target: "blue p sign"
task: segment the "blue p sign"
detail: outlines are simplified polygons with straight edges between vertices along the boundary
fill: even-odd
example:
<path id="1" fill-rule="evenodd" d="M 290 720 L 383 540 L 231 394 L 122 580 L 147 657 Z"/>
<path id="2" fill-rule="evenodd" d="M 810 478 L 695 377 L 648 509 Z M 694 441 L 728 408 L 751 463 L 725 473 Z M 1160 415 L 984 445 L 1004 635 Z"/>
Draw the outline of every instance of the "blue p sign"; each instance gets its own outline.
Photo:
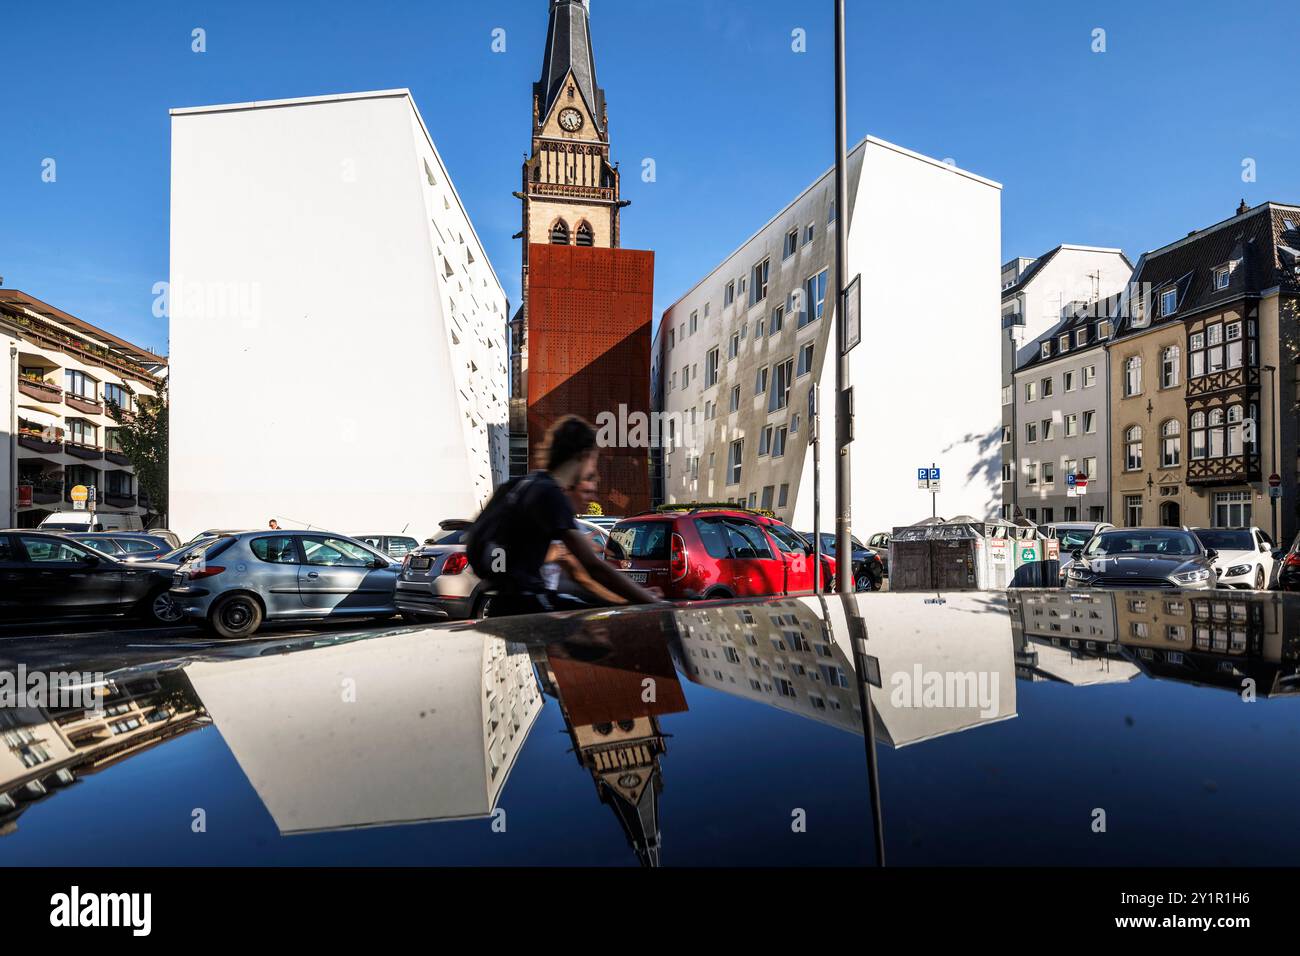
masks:
<path id="1" fill-rule="evenodd" d="M 929 468 L 922 467 L 918 469 L 918 481 L 924 481 L 928 480 L 929 474 Z"/>

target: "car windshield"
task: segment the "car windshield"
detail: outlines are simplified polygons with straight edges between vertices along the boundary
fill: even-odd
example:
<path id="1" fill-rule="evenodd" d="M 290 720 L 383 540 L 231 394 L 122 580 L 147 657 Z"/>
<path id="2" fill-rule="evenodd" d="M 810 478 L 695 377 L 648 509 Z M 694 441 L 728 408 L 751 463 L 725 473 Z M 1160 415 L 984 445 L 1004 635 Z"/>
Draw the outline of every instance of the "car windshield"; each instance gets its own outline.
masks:
<path id="1" fill-rule="evenodd" d="M 1195 533 L 1207 549 L 1211 548 L 1221 552 L 1228 551 L 1247 551 L 1255 549 L 1250 530 L 1197 529 Z"/>
<path id="2" fill-rule="evenodd" d="M 465 538 L 468 528 L 458 528 L 456 529 L 444 529 L 435 534 L 429 541 L 429 543 L 440 545 L 460 545 L 465 543 Z"/>
<path id="3" fill-rule="evenodd" d="M 1091 531 L 1087 529 L 1071 529 L 1059 528 L 1056 532 L 1062 551 L 1069 551 L 1083 547 L 1092 537 Z"/>
<path id="4" fill-rule="evenodd" d="M 616 525 L 610 535 L 622 548 L 628 559 L 669 560 L 671 523 L 667 521 L 644 521 Z"/>
<path id="5" fill-rule="evenodd" d="M 1088 556 L 1101 556 L 1125 554 L 1135 554 L 1191 556 L 1200 552 L 1199 542 L 1193 535 L 1187 532 L 1169 530 L 1123 529 L 1125 530 L 1108 531 L 1094 537 L 1084 553 Z"/>

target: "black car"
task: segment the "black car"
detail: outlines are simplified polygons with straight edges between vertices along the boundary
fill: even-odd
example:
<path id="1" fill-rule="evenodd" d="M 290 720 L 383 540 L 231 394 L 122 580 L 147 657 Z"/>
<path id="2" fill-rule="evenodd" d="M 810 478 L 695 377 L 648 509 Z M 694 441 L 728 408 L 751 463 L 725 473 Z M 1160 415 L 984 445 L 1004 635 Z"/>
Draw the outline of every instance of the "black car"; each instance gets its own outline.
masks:
<path id="1" fill-rule="evenodd" d="M 879 554 L 861 543 L 857 538 L 852 537 L 852 563 L 855 591 L 880 590 L 885 577 L 884 566 Z M 824 531 L 821 535 L 821 552 L 832 557 L 836 557 L 836 535 Z M 799 532 L 800 536 L 811 546 L 815 540 L 812 532 Z"/>
<path id="2" fill-rule="evenodd" d="M 1126 528 L 1108 530 L 1093 536 L 1085 547 L 1072 552 L 1073 561 L 1068 570 L 1065 583 L 1067 588 L 1131 588 L 1140 589 L 1163 588 L 1206 589 L 1215 587 L 1217 581 L 1213 565 L 1217 552 L 1204 546 L 1198 537 L 1190 532 L 1171 528 Z"/>
<path id="3" fill-rule="evenodd" d="M 1277 588 L 1283 591 L 1300 591 L 1300 536 L 1299 534 L 1289 549 L 1284 553 L 1275 552 L 1275 557 L 1279 559 L 1275 563 L 1276 584 Z"/>
<path id="4" fill-rule="evenodd" d="M 174 624 L 182 618 L 168 594 L 171 583 L 171 568 L 146 564 L 130 564 L 75 541 L 64 534 L 17 529 L 0 532 L 0 621 L 43 619 L 72 616 L 138 615 L 158 624 Z"/>
<path id="5" fill-rule="evenodd" d="M 84 534 L 73 534 L 67 535 L 73 540 L 92 548 L 97 551 L 126 561 L 139 560 L 154 560 L 177 547 L 164 537 L 148 533 L 128 532 L 89 532 Z"/>

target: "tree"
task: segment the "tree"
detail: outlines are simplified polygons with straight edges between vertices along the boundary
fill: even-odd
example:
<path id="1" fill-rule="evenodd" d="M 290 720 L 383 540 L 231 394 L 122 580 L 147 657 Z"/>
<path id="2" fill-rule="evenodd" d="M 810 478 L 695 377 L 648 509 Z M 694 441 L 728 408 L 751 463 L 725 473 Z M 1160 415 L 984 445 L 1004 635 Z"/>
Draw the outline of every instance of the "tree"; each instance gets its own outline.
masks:
<path id="1" fill-rule="evenodd" d="M 127 411 L 112 402 L 107 402 L 108 414 L 118 426 L 117 434 L 122 453 L 132 462 L 139 490 L 149 497 L 151 513 L 166 514 L 168 503 L 168 418 L 169 408 L 166 380 L 161 380 L 157 386 L 157 396 L 136 395 L 135 411 Z"/>

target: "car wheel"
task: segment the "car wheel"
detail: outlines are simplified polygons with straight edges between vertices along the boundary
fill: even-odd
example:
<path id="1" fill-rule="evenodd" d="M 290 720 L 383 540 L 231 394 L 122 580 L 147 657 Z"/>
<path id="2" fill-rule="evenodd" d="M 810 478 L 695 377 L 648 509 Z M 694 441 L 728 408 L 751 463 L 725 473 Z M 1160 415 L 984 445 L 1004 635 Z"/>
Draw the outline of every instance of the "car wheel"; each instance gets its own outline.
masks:
<path id="1" fill-rule="evenodd" d="M 221 637 L 234 639 L 248 637 L 257 631 L 263 619 L 263 613 L 261 605 L 253 596 L 242 594 L 236 594 L 221 598 L 214 606 L 209 617 L 209 625 Z"/>
<path id="2" fill-rule="evenodd" d="M 471 619 L 479 620 L 488 617 L 492 598 L 491 593 L 485 593 L 476 600 L 470 614 Z"/>
<path id="3" fill-rule="evenodd" d="M 704 600 L 725 600 L 733 598 L 733 594 L 725 588 L 715 588 L 704 595 Z"/>
<path id="4" fill-rule="evenodd" d="M 166 626 L 174 625 L 184 620 L 184 613 L 171 597 L 167 590 L 162 590 L 148 599 L 144 615 L 150 620 L 158 624 Z"/>
<path id="5" fill-rule="evenodd" d="M 1264 570 L 1262 566 L 1258 566 L 1255 577 L 1254 588 L 1256 590 L 1265 590 L 1267 585 Z"/>

